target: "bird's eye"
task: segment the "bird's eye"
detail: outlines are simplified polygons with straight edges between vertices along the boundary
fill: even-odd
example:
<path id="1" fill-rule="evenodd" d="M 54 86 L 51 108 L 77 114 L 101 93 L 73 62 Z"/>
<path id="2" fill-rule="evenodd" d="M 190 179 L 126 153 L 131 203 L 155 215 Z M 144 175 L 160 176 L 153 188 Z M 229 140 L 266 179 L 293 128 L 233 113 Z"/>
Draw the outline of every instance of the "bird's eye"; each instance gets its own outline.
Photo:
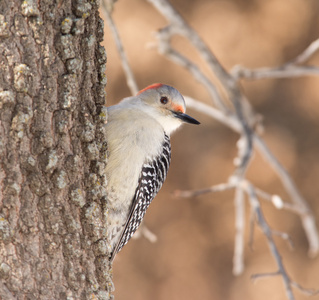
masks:
<path id="1" fill-rule="evenodd" d="M 167 104 L 168 102 L 168 98 L 165 96 L 164 96 L 160 98 L 160 102 L 163 104 Z"/>

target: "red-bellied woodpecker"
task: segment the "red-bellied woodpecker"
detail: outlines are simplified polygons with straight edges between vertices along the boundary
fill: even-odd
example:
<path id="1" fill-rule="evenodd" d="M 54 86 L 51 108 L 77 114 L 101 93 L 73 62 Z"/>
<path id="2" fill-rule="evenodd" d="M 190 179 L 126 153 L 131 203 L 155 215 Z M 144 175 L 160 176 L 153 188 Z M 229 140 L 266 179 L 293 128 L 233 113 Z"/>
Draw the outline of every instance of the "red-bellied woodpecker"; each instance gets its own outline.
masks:
<path id="1" fill-rule="evenodd" d="M 160 189 L 166 177 L 170 162 L 171 153 L 170 134 L 174 131 L 184 122 L 194 124 L 200 123 L 185 113 L 186 108 L 183 96 L 173 87 L 161 84 L 153 84 L 140 91 L 136 96 L 126 98 L 116 105 L 108 107 L 108 121 L 106 125 L 106 134 L 108 146 L 108 160 L 106 169 L 108 201 L 107 199 L 108 214 L 107 219 L 108 241 L 110 245 L 111 263 L 115 256 L 129 240 L 140 224 L 149 205 Z"/>

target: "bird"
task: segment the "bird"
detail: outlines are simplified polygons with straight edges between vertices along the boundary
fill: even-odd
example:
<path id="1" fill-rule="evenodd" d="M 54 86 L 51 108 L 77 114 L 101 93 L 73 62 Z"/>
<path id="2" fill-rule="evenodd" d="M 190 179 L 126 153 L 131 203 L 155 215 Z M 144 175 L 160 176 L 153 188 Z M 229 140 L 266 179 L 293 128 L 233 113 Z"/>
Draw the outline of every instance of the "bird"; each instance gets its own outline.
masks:
<path id="1" fill-rule="evenodd" d="M 155 83 L 139 91 L 137 95 L 125 98 L 117 104 L 107 108 L 107 122 L 105 126 L 105 131 L 107 143 L 107 162 L 105 170 L 107 182 L 107 237 L 111 264 L 116 255 L 130 239 L 142 221 L 148 207 L 162 186 L 166 178 L 171 158 L 171 151 L 170 136 L 182 123 L 199 124 L 201 123 L 185 113 L 186 109 L 184 98 L 178 90 L 171 86 L 160 83 Z"/>

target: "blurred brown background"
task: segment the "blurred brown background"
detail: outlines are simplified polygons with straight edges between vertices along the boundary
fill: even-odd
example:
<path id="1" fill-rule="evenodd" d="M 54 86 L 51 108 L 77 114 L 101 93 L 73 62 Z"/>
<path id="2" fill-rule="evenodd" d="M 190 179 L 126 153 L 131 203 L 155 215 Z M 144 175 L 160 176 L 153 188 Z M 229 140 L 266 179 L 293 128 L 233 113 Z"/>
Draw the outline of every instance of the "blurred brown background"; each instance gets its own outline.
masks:
<path id="1" fill-rule="evenodd" d="M 277 268 L 267 246 L 265 238 L 259 229 L 255 230 L 254 250 L 248 248 L 249 226 L 249 206 L 247 206 L 247 219 L 245 258 L 246 268 L 242 276 L 236 277 L 232 276 L 232 265 L 234 238 L 234 219 L 233 192 L 211 194 L 192 199 L 176 199 L 171 194 L 177 189 L 197 189 L 224 182 L 234 170 L 233 160 L 237 153 L 236 143 L 238 135 L 217 122 L 189 109 L 189 114 L 201 121 L 201 126 L 186 125 L 172 137 L 172 164 L 165 184 L 146 214 L 146 224 L 158 237 L 157 243 L 152 244 L 144 238 L 130 241 L 116 258 L 114 265 L 115 300 L 134 299 L 170 300 L 209 299 L 219 300 L 248 299 L 286 299 L 281 277 L 261 279 L 254 283 L 249 278 L 254 273 L 275 272 Z M 218 0 L 199 0 L 195 1 L 175 0 L 171 2 L 211 48 L 221 63 L 229 70 L 237 64 L 252 68 L 277 66 L 294 58 L 319 36 L 319 0 Z M 264 116 L 265 133 L 264 138 L 273 152 L 290 173 L 319 220 L 319 183 L 319 77 L 303 77 L 295 79 L 244 81 L 243 88 L 256 111 Z M 115 5 L 114 17 L 140 89 L 154 82 L 166 83 L 174 86 L 184 94 L 211 104 L 207 93 L 186 71 L 167 60 L 149 46 L 155 42 L 154 32 L 166 25 L 166 20 L 145 0 L 119 0 Z M 295 246 L 294 252 L 279 238 L 275 238 L 285 265 L 292 279 L 306 287 L 319 288 L 319 257 L 312 259 L 307 256 L 308 245 L 299 218 L 295 215 L 285 211 L 278 211 L 269 204 L 262 202 L 266 219 L 272 228 L 290 233 Z M 110 31 L 105 23 L 105 46 L 108 55 L 107 72 L 107 105 L 111 105 L 130 95 Z M 276 193 L 288 199 L 277 176 L 259 155 L 255 154 L 247 176 L 257 186 L 271 193 Z M 183 39 L 175 39 L 176 46 L 186 55 L 202 64 L 196 52 Z M 319 65 L 319 52 L 308 63 Z M 296 299 L 308 299 L 308 297 L 295 290 Z M 318 295 L 310 299 L 319 299 Z"/>

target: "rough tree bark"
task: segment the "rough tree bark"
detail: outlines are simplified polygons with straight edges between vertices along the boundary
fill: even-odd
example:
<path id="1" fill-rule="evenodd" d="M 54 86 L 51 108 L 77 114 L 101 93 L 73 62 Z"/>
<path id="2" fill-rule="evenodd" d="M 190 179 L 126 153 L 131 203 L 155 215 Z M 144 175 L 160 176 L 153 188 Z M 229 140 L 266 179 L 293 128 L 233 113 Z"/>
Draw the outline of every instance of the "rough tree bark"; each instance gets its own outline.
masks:
<path id="1" fill-rule="evenodd" d="M 105 214 L 104 199 L 106 182 L 102 172 L 106 161 L 106 146 L 102 127 L 106 121 L 104 88 L 106 81 L 104 73 L 106 58 L 105 49 L 98 44 L 103 38 L 103 23 L 98 14 L 98 1 L 90 0 L 1 0 L 0 5 L 0 230 L 0 299 L 109 299 L 112 283 L 108 261 L 104 222 Z"/>

